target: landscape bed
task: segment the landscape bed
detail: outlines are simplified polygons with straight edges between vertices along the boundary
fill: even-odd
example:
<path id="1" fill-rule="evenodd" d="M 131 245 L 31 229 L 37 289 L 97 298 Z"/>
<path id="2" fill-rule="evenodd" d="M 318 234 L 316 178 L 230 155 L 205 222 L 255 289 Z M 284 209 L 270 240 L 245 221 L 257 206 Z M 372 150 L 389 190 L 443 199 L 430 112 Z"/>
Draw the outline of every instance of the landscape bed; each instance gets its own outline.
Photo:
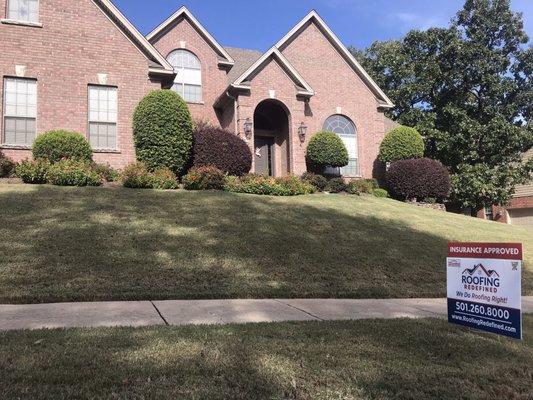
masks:
<path id="1" fill-rule="evenodd" d="M 4 400 L 24 398 L 45 399 L 89 398 L 94 399 L 390 399 L 533 399 L 533 335 L 533 315 L 524 318 L 526 336 L 523 342 L 451 326 L 443 319 L 336 322 L 309 322 L 273 324 L 150 328 L 137 329 L 123 328 L 17 331 L 0 334 L 0 391 Z"/>
<path id="2" fill-rule="evenodd" d="M 396 201 L 368 196 L 318 195 L 283 198 L 215 192 L 162 191 L 18 185 L 0 185 L 1 224 L 0 233 L 0 303 L 26 303 L 113 300 L 251 298 L 385 298 L 446 297 L 445 262 L 448 241 L 522 242 L 525 250 L 523 295 L 533 295 L 533 235 L 526 229 L 415 207 Z"/>

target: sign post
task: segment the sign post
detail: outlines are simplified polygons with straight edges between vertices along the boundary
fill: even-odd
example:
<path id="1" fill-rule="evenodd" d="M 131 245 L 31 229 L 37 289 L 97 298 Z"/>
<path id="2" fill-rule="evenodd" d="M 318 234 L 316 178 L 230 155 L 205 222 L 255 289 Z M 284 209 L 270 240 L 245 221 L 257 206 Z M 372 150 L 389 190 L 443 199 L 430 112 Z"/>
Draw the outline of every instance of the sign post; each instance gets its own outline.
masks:
<path id="1" fill-rule="evenodd" d="M 447 272 L 448 321 L 453 324 L 457 324 L 498 334 L 522 340 L 521 286 L 522 244 L 482 243 L 450 243 L 448 247 Z"/>

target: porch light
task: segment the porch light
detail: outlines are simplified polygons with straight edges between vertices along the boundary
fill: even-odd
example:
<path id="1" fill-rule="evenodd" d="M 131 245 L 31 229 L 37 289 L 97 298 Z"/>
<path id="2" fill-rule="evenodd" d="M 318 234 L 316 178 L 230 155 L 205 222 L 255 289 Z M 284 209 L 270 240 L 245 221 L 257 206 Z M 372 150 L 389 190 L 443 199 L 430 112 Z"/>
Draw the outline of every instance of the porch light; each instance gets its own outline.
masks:
<path id="1" fill-rule="evenodd" d="M 244 129 L 245 135 L 247 139 L 251 139 L 253 127 L 253 123 L 251 122 L 250 118 L 246 118 L 244 125 Z"/>
<path id="2" fill-rule="evenodd" d="M 306 126 L 303 121 L 298 128 L 298 132 L 299 138 L 301 143 L 304 143 L 306 139 L 307 126 Z"/>

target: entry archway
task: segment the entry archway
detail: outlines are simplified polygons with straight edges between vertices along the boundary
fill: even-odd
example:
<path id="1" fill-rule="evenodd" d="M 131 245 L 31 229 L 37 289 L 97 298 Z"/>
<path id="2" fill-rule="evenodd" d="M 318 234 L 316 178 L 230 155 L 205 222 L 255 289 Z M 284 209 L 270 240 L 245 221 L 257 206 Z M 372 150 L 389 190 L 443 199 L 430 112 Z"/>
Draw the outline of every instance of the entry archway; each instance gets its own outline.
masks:
<path id="1" fill-rule="evenodd" d="M 283 103 L 272 99 L 262 101 L 257 106 L 254 113 L 254 172 L 262 174 L 267 174 L 274 177 L 285 176 L 290 173 L 291 169 L 290 156 L 290 113 Z"/>

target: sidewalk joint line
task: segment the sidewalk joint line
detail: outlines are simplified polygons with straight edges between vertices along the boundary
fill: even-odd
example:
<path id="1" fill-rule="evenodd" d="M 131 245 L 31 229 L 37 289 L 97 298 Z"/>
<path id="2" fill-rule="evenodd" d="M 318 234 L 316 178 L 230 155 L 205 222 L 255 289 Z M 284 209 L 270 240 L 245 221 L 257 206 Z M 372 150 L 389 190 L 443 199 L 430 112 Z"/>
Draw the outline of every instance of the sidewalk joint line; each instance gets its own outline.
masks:
<path id="1" fill-rule="evenodd" d="M 272 299 L 275 301 L 279 303 L 294 309 L 304 313 L 320 321 L 325 321 L 325 320 L 307 311 L 292 305 L 287 303 L 285 303 L 277 299 Z"/>
<path id="2" fill-rule="evenodd" d="M 165 324 L 167 326 L 169 326 L 169 324 L 168 322 L 164 317 L 153 301 L 150 301 L 150 302 L 158 314 Z"/>

